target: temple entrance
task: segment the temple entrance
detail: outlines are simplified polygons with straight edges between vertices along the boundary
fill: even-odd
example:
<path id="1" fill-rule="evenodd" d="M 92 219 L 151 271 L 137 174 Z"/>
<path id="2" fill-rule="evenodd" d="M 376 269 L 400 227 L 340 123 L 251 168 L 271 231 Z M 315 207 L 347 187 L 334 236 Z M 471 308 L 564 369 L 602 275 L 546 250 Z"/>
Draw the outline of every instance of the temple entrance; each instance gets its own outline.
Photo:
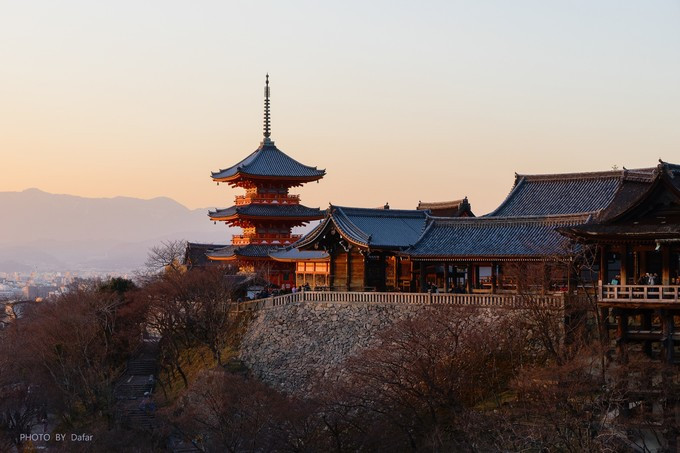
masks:
<path id="1" fill-rule="evenodd" d="M 365 281 L 366 290 L 385 291 L 385 260 L 383 256 L 377 255 L 367 255 L 366 258 L 366 283 Z"/>

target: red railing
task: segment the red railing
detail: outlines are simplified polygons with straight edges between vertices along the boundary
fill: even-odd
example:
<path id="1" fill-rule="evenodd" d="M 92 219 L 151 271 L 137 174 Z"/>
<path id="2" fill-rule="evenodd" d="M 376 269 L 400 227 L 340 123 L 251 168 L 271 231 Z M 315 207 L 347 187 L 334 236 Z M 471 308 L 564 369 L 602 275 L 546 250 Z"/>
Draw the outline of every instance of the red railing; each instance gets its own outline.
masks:
<path id="1" fill-rule="evenodd" d="M 300 204 L 300 199 L 299 195 L 266 194 L 258 194 L 254 196 L 246 195 L 239 195 L 235 197 L 235 205 L 244 205 L 254 203 L 263 203 L 270 204 L 274 203 L 281 204 Z"/>
<path id="2" fill-rule="evenodd" d="M 294 242 L 301 238 L 302 235 L 296 234 L 252 234 L 248 235 L 233 235 L 232 240 L 233 245 L 262 244 L 289 244 Z"/>

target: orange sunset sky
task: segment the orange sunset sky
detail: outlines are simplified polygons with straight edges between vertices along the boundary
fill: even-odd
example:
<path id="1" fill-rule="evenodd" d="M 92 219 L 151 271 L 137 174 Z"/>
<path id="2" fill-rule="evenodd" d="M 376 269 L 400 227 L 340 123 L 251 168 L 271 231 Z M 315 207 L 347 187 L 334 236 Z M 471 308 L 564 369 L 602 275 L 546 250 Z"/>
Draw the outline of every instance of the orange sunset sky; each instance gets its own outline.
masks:
<path id="1" fill-rule="evenodd" d="M 373 207 L 389 202 L 394 208 L 414 208 L 419 200 L 438 201 L 468 196 L 476 215 L 487 213 L 502 201 L 513 183 L 514 174 L 608 170 L 613 166 L 633 168 L 655 166 L 658 158 L 680 164 L 680 1 L 577 0 L 383 1 L 190 2 L 186 1 L 0 1 L 0 149 L 2 153 L 0 191 L 20 191 L 33 186 L 49 192 L 95 197 L 130 196 L 144 198 L 168 196 L 191 208 L 229 206 L 239 191 L 211 182 L 210 172 L 233 165 L 255 149 L 262 138 L 263 87 L 265 72 L 270 73 L 272 96 L 272 137 L 280 149 L 303 163 L 328 170 L 325 179 L 299 189 L 305 205 L 324 208 L 329 203 Z"/>

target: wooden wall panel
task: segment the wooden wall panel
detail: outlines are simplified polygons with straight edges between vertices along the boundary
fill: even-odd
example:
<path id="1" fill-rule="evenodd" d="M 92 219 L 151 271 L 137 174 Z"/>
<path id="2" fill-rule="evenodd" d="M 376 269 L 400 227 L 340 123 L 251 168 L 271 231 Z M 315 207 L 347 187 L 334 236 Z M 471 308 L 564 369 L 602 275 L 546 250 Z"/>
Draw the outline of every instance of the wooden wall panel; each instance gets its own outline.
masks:
<path id="1" fill-rule="evenodd" d="M 385 285 L 387 291 L 395 291 L 398 285 L 396 271 L 396 263 L 397 259 L 393 256 L 389 256 L 385 258 Z"/>
<path id="2" fill-rule="evenodd" d="M 334 276 L 333 283 L 334 289 L 345 291 L 346 290 L 347 278 L 347 257 L 345 252 L 342 249 L 340 252 L 336 252 L 332 255 L 331 259 L 333 259 Z"/>
<path id="3" fill-rule="evenodd" d="M 355 247 L 351 254 L 351 267 L 350 265 L 351 273 L 350 290 L 355 291 L 363 291 L 365 286 L 364 279 L 364 258 Z"/>

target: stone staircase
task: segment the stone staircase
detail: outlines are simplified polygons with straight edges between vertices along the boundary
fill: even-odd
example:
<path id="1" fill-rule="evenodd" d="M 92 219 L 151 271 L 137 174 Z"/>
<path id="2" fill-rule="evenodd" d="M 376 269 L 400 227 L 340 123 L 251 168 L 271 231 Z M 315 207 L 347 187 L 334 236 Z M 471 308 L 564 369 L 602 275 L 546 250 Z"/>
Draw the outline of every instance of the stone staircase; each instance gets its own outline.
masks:
<path id="1" fill-rule="evenodd" d="M 114 395 L 117 400 L 116 412 L 119 423 L 136 429 L 149 430 L 153 429 L 155 416 L 152 398 L 157 373 L 158 341 L 157 337 L 144 340 L 137 354 L 128 362 L 126 370 L 119 380 L 114 389 Z"/>

